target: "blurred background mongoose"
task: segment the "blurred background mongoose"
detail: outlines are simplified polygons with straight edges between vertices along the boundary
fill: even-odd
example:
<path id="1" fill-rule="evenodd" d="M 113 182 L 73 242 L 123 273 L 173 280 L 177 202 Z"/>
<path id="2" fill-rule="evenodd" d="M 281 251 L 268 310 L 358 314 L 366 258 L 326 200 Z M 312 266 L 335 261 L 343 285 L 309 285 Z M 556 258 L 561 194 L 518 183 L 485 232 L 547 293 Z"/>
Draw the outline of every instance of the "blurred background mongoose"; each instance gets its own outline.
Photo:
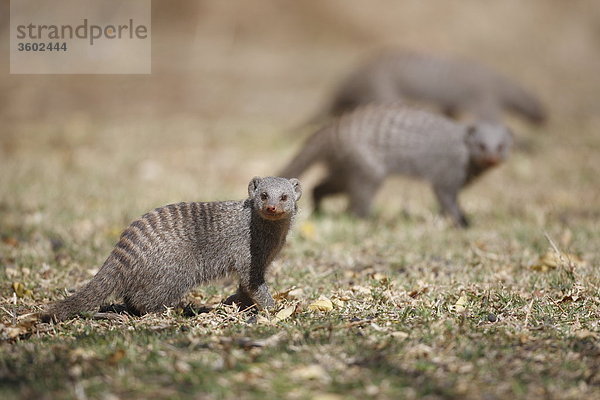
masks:
<path id="1" fill-rule="evenodd" d="M 512 134 L 504 125 L 485 122 L 479 122 L 473 125 L 464 125 L 433 113 L 392 104 L 363 106 L 335 120 L 309 137 L 304 146 L 279 175 L 287 177 L 298 177 L 315 162 L 323 161 L 328 169 L 327 176 L 313 190 L 314 209 L 318 212 L 323 198 L 338 193 L 349 194 L 349 211 L 359 217 L 367 216 L 378 189 L 386 177 L 393 174 L 403 174 L 423 179 L 430 182 L 443 211 L 448 214 L 456 225 L 466 227 L 468 222 L 457 201 L 458 192 L 482 173 L 506 159 L 513 141 Z"/>
<path id="2" fill-rule="evenodd" d="M 517 82 L 485 66 L 470 60 L 446 57 L 406 50 L 397 50 L 385 52 L 363 64 L 341 82 L 327 111 L 329 115 L 340 115 L 353 109 L 360 105 L 369 103 L 416 102 L 435 106 L 446 115 L 454 118 L 468 114 L 472 119 L 490 121 L 500 121 L 504 111 L 509 111 L 536 124 L 542 124 L 546 119 L 546 112 L 541 102 Z"/>

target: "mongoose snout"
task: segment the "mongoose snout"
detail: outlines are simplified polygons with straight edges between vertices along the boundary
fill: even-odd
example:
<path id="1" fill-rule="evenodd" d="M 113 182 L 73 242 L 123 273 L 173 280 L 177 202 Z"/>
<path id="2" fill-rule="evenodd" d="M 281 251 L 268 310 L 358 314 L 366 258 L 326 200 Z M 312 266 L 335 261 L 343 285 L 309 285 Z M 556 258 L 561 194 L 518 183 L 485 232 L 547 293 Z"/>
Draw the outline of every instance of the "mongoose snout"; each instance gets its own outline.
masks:
<path id="1" fill-rule="evenodd" d="M 277 220 L 288 217 L 289 213 L 293 211 L 289 206 L 290 195 L 287 193 L 272 193 L 262 192 L 260 195 L 261 208 L 260 206 L 259 210 L 264 219 Z"/>
<path id="2" fill-rule="evenodd" d="M 494 156 L 490 156 L 482 160 L 481 161 L 481 165 L 487 167 L 492 167 L 497 166 L 501 162 L 500 158 Z"/>
<path id="3" fill-rule="evenodd" d="M 283 210 L 281 206 L 269 205 L 267 205 L 262 209 L 263 215 L 267 218 L 277 219 L 285 217 L 286 215 L 285 211 Z"/>

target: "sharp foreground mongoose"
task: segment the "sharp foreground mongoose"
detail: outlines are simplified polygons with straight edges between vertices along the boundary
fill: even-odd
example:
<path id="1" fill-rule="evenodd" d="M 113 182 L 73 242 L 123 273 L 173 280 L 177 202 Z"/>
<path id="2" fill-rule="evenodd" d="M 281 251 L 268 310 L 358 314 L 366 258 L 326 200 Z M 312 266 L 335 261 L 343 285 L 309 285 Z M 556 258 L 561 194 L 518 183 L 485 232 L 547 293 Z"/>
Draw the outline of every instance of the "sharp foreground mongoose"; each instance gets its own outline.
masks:
<path id="1" fill-rule="evenodd" d="M 347 77 L 338 88 L 328 111 L 330 115 L 340 115 L 362 104 L 371 103 L 386 103 L 410 100 L 435 105 L 448 116 L 454 117 L 463 112 L 470 113 L 476 120 L 499 121 L 503 110 L 511 111 L 535 123 L 542 123 L 546 118 L 544 108 L 538 99 L 514 81 L 482 65 L 464 60 L 438 57 L 431 55 L 408 51 L 396 51 L 385 53 L 361 66 Z"/>
<path id="2" fill-rule="evenodd" d="M 337 193 L 347 193 L 350 198 L 349 211 L 360 217 L 367 215 L 378 188 L 386 177 L 392 174 L 404 174 L 424 179 L 431 183 L 443 211 L 450 215 L 456 225 L 465 227 L 469 224 L 456 199 L 460 190 L 487 169 L 503 161 L 507 156 L 512 143 L 512 133 L 502 125 L 483 122 L 468 126 L 462 125 L 437 114 L 390 104 L 364 106 L 335 120 L 311 136 L 297 155 L 280 174 L 286 177 L 298 177 L 314 162 L 321 161 L 325 163 L 329 173 L 313 192 L 315 208 L 318 212 L 322 198 Z"/>
<path id="3" fill-rule="evenodd" d="M 167 306 L 175 306 L 189 290 L 198 285 L 236 273 L 240 280 L 236 300 L 246 306 L 256 303 L 260 308 L 270 308 L 275 305 L 264 279 L 266 269 L 282 247 L 297 210 L 297 202 L 302 194 L 299 180 L 274 177 L 260 178 L 256 177 L 250 181 L 248 189 L 249 198 L 239 201 L 178 203 L 155 209 L 133 222 L 122 234 L 117 244 L 99 271 L 87 285 L 73 295 L 52 305 L 42 316 L 42 320 L 62 320 L 82 312 L 97 309 L 112 293 L 123 298 L 128 309 L 135 313 L 160 312 Z"/>

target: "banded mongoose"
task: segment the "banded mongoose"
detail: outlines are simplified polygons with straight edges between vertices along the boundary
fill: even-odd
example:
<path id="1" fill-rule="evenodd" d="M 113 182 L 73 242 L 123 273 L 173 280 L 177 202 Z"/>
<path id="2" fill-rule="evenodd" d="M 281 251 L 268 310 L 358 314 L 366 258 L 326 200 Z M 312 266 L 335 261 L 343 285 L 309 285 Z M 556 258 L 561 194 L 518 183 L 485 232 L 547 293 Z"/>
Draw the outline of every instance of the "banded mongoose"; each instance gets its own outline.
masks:
<path id="1" fill-rule="evenodd" d="M 414 101 L 436 106 L 448 116 L 454 118 L 463 113 L 469 114 L 476 120 L 500 121 L 504 110 L 513 112 L 537 124 L 543 123 L 546 118 L 544 107 L 536 97 L 516 82 L 483 65 L 461 59 L 447 58 L 405 50 L 384 53 L 362 65 L 345 79 L 337 89 L 328 111 L 329 115 L 340 115 L 362 104 Z"/>
<path id="2" fill-rule="evenodd" d="M 328 174 L 314 189 L 313 196 L 315 211 L 319 211 L 323 197 L 339 193 L 349 194 L 349 211 L 359 217 L 367 215 L 376 192 L 386 177 L 393 174 L 403 174 L 423 179 L 430 182 L 443 211 L 448 214 L 457 226 L 468 227 L 468 221 L 458 204 L 457 197 L 460 190 L 489 168 L 505 160 L 512 145 L 512 133 L 502 125 L 483 122 L 467 126 L 430 112 L 390 104 L 386 105 L 369 105 L 361 107 L 336 119 L 309 137 L 304 146 L 279 175 L 287 177 L 298 177 L 313 163 L 321 161 L 327 165 Z"/>
<path id="3" fill-rule="evenodd" d="M 82 312 L 95 310 L 112 294 L 123 298 L 126 306 L 131 312 L 138 314 L 163 311 L 165 307 L 178 305 L 184 295 L 195 286 L 236 273 L 239 278 L 239 288 L 234 298 L 245 306 L 255 303 L 260 308 L 270 308 L 275 304 L 265 281 L 265 272 L 282 247 L 297 211 L 297 202 L 301 196 L 302 190 L 298 180 L 275 177 L 255 178 L 249 182 L 247 199 L 240 201 L 178 203 L 155 209 L 132 222 L 124 231 L 115 247 L 101 268 L 88 284 L 71 296 L 50 306 L 42 316 L 43 321 L 61 321 Z"/>

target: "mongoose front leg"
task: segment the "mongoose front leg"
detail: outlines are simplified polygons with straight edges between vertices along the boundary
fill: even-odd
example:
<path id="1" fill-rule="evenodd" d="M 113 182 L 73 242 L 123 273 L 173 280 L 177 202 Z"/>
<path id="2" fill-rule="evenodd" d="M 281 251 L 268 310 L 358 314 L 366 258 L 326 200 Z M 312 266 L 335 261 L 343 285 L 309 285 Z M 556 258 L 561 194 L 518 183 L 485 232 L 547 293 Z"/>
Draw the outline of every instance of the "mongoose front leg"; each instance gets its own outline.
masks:
<path id="1" fill-rule="evenodd" d="M 267 284 L 265 283 L 264 276 L 258 274 L 254 276 L 241 276 L 240 283 L 237 292 L 225 301 L 226 304 L 236 303 L 241 309 L 245 309 L 255 304 L 261 309 L 267 309 L 275 306 L 275 302 L 270 293 Z"/>
<path id="2" fill-rule="evenodd" d="M 267 309 L 275 306 L 275 302 L 270 293 L 267 284 L 263 283 L 253 290 L 248 288 L 248 289 L 240 285 L 236 293 L 228 297 L 224 302 L 226 304 L 232 304 L 234 303 L 242 310 L 248 309 L 256 304 L 261 309 Z"/>
<path id="3" fill-rule="evenodd" d="M 264 282 L 254 289 L 250 289 L 250 295 L 260 309 L 269 309 L 275 307 L 275 302 L 269 291 L 268 286 Z"/>
<path id="4" fill-rule="evenodd" d="M 434 186 L 434 191 L 442 209 L 442 212 L 448 214 L 451 218 L 456 226 L 463 228 L 467 228 L 469 226 L 469 222 L 464 213 L 458 204 L 457 197 L 457 190 L 446 187 L 438 186 Z"/>
<path id="5" fill-rule="evenodd" d="M 348 186 L 350 200 L 349 207 L 349 211 L 356 216 L 360 218 L 366 218 L 370 212 L 373 199 L 381 183 L 381 179 L 369 176 L 361 177 L 357 174 L 356 176 L 353 176 L 349 183 L 349 188 Z"/>

